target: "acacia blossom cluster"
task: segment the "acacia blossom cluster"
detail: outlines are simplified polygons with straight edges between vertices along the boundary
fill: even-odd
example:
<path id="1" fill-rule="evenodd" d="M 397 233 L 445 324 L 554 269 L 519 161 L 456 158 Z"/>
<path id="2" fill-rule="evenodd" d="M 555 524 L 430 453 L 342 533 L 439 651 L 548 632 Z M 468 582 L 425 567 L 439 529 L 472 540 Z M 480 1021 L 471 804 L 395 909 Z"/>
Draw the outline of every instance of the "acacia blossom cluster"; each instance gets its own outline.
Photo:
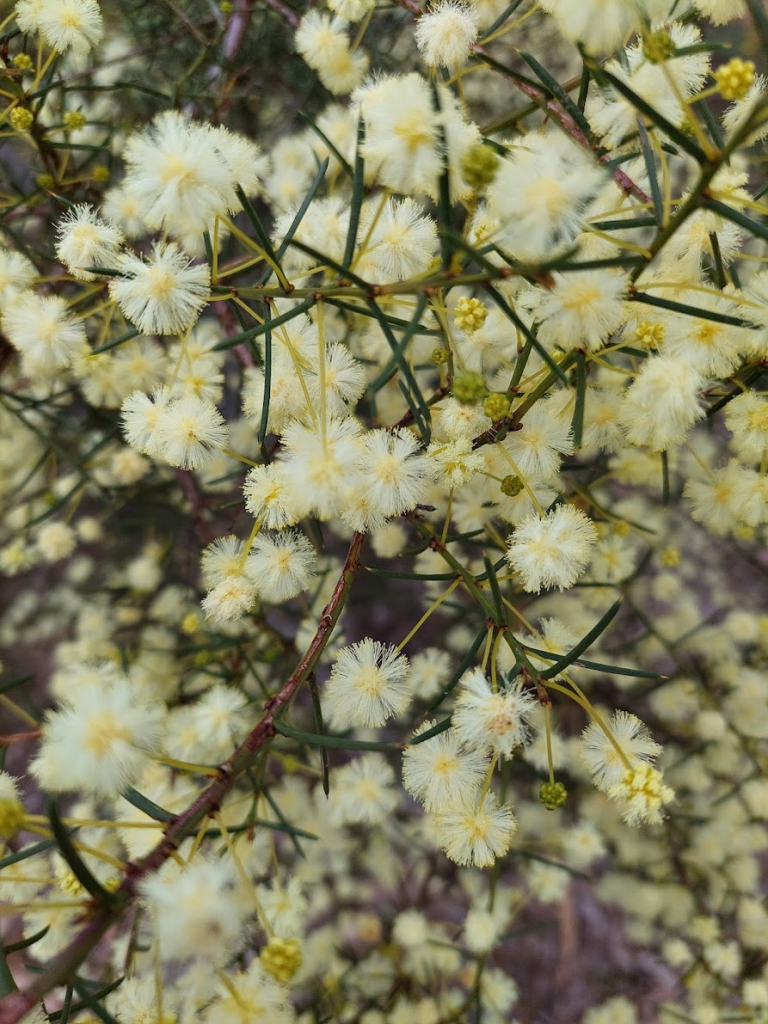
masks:
<path id="1" fill-rule="evenodd" d="M 0 896 L 19 921 L 20 951 L 35 971 L 56 957 L 77 959 L 70 988 L 51 982 L 60 1011 L 134 1024 L 309 1024 L 320 1019 L 379 1024 L 515 1021 L 530 1001 L 513 946 L 545 906 L 576 898 L 573 876 L 590 879 L 595 897 L 624 910 L 630 939 L 647 946 L 679 981 L 658 1019 L 763 1024 L 768 1013 L 768 916 L 759 895 L 768 805 L 768 620 L 759 608 L 761 549 L 768 537 L 768 323 L 764 171 L 768 94 L 754 61 L 718 51 L 718 27 L 748 16 L 753 0 L 699 0 L 695 10 L 658 0 L 547 0 L 510 7 L 501 0 L 446 0 L 384 12 L 367 0 L 338 0 L 304 11 L 271 7 L 294 91 L 303 83 L 309 128 L 280 108 L 285 82 L 254 106 L 247 86 L 257 9 L 217 6 L 198 27 L 180 10 L 170 31 L 149 4 L 133 29 L 109 0 L 18 0 L 7 18 L 6 134 L 35 161 L 34 192 L 0 198 L 5 227 L 0 252 L 0 577 L 13 579 L 13 599 L 0 614 L 0 695 L 13 724 L 2 747 L 29 752 L 0 774 Z M 637 1024 L 642 1012 L 617 990 L 584 1012 L 581 1024 Z M 30 645 L 46 651 L 50 707 L 42 713 L 22 662 Z M 168 71 L 144 59 L 148 26 L 168 41 Z M 740 572 L 756 599 L 737 607 L 729 573 Z M 13 1019 L 42 1024 L 51 1012 L 17 1002 Z M 32 812 L 31 788 L 46 794 L 46 816 Z M 94 956 L 90 932 L 106 922 Z"/>

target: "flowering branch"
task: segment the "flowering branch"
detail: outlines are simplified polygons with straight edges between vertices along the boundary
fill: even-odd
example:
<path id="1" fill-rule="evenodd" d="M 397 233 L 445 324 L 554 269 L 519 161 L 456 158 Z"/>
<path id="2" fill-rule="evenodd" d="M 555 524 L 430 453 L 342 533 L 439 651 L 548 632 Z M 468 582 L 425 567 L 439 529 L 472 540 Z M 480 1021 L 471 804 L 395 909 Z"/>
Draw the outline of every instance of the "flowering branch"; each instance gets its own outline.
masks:
<path id="1" fill-rule="evenodd" d="M 577 143 L 585 149 L 595 152 L 595 147 L 575 122 L 571 116 L 555 99 L 548 95 L 546 90 L 520 78 L 491 57 L 486 48 L 479 44 L 474 44 L 471 48 L 471 53 L 484 63 L 492 65 L 493 69 L 506 78 L 535 103 L 543 108 L 550 117 Z M 641 203 L 650 202 L 650 197 L 619 167 L 612 171 L 614 179 L 623 192 L 634 195 Z M 413 0 L 396 0 L 399 4 L 416 18 L 421 16 L 425 9 Z M 610 155 L 605 153 L 597 156 L 601 163 L 608 163 L 611 159 Z"/>
<path id="2" fill-rule="evenodd" d="M 136 897 L 139 882 L 157 872 L 173 854 L 185 838 L 194 833 L 200 822 L 216 813 L 238 779 L 251 767 L 259 752 L 277 733 L 277 720 L 314 669 L 331 636 L 346 601 L 353 581 L 360 568 L 360 558 L 366 534 L 354 533 L 342 571 L 321 617 L 317 630 L 304 655 L 279 692 L 265 702 L 265 714 L 232 756 L 220 766 L 217 777 L 184 812 L 175 817 L 166 830 L 162 840 L 144 857 L 128 864 L 124 879 L 107 905 L 92 904 L 79 933 L 26 990 L 12 993 L 0 1001 L 0 1024 L 15 1024 L 41 1001 L 43 997 L 74 974 L 110 927 L 123 916 Z"/>

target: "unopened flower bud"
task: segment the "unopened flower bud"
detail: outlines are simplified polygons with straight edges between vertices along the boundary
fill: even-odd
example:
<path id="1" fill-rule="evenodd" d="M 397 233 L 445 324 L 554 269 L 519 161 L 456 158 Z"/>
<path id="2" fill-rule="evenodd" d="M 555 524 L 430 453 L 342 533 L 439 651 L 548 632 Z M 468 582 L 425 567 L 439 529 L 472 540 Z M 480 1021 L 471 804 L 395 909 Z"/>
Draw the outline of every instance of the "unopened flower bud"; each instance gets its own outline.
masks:
<path id="1" fill-rule="evenodd" d="M 491 184 L 495 178 L 499 163 L 499 157 L 493 148 L 483 143 L 479 143 L 471 147 L 462 160 L 461 169 L 462 175 L 469 186 L 475 190 L 479 191 Z"/>
<path id="2" fill-rule="evenodd" d="M 25 108 L 16 106 L 11 112 L 9 118 L 10 123 L 14 130 L 25 133 L 31 129 L 34 119 L 32 112 Z"/>
<path id="3" fill-rule="evenodd" d="M 4 840 L 8 840 L 14 837 L 19 830 L 24 820 L 25 813 L 23 805 L 20 800 L 12 796 L 0 797 L 0 837 Z"/>
<path id="4" fill-rule="evenodd" d="M 510 405 L 509 397 L 505 393 L 495 392 L 488 395 L 483 401 L 483 412 L 494 422 L 503 419 L 509 411 Z"/>
<path id="5" fill-rule="evenodd" d="M 190 611 L 183 619 L 181 623 L 181 629 L 183 633 L 189 636 L 193 635 L 197 632 L 201 625 L 201 616 L 195 611 Z"/>
<path id="6" fill-rule="evenodd" d="M 457 303 L 455 310 L 455 323 L 458 328 L 468 333 L 472 333 L 478 330 L 484 323 L 488 314 L 488 309 L 479 299 L 462 297 Z"/>
<path id="7" fill-rule="evenodd" d="M 657 350 L 665 338 L 666 330 L 664 325 L 658 322 L 642 321 L 635 330 L 635 337 L 642 343 L 645 348 L 652 350 Z"/>
<path id="8" fill-rule="evenodd" d="M 69 111 L 64 116 L 64 123 L 67 128 L 72 129 L 76 129 L 84 127 L 87 122 L 87 119 L 83 113 L 79 111 Z"/>
<path id="9" fill-rule="evenodd" d="M 274 935 L 260 954 L 260 960 L 264 970 L 282 984 L 288 983 L 293 977 L 301 965 L 303 959 L 298 939 L 285 939 Z"/>
<path id="10" fill-rule="evenodd" d="M 540 802 L 544 805 L 547 810 L 554 810 L 560 808 L 565 804 L 568 795 L 566 788 L 562 782 L 545 782 L 540 786 L 539 795 Z"/>
<path id="11" fill-rule="evenodd" d="M 661 561 L 664 566 L 669 567 L 674 567 L 680 564 L 681 557 L 679 551 L 676 547 L 668 546 L 663 549 L 661 553 Z"/>
<path id="12" fill-rule="evenodd" d="M 455 377 L 452 389 L 453 396 L 460 404 L 474 404 L 480 402 L 488 393 L 487 387 L 481 374 L 474 371 L 464 371 Z"/>
<path id="13" fill-rule="evenodd" d="M 79 897 L 85 894 L 85 890 L 81 883 L 77 878 L 72 870 L 66 867 L 57 872 L 57 879 L 59 887 L 66 895 L 74 897 Z"/>
<path id="14" fill-rule="evenodd" d="M 714 73 L 715 82 L 722 97 L 727 100 L 738 100 L 743 98 L 755 81 L 755 63 L 749 60 L 745 61 L 739 58 L 732 58 L 729 62 L 719 67 Z"/>
<path id="15" fill-rule="evenodd" d="M 502 493 L 509 497 L 515 497 L 521 493 L 524 489 L 524 485 L 519 476 L 515 475 L 509 475 L 503 478 L 500 487 Z"/>

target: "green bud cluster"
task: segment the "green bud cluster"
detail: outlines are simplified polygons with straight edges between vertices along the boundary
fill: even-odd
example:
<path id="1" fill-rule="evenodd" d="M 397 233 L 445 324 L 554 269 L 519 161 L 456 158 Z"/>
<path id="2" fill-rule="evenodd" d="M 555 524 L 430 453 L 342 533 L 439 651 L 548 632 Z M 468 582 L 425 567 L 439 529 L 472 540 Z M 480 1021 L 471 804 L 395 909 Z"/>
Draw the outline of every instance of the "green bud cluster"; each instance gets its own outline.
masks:
<path id="1" fill-rule="evenodd" d="M 510 402 L 509 398 L 506 394 L 498 392 L 491 392 L 483 401 L 483 411 L 491 420 L 495 422 L 502 419 L 508 414 L 510 406 Z"/>
<path id="2" fill-rule="evenodd" d="M 487 145 L 480 143 L 470 148 L 462 162 L 461 169 L 463 177 L 472 188 L 479 191 L 491 184 L 495 178 L 499 163 L 499 158 L 494 149 Z"/>
<path id="3" fill-rule="evenodd" d="M 554 810 L 560 808 L 565 804 L 568 795 L 566 788 L 562 782 L 546 782 L 541 785 L 539 792 L 539 796 L 540 802 L 544 805 L 547 810 Z"/>
<path id="4" fill-rule="evenodd" d="M 483 400 L 488 394 L 488 390 L 482 375 L 474 371 L 464 371 L 455 377 L 452 388 L 452 394 L 460 404 L 475 404 Z"/>
<path id="5" fill-rule="evenodd" d="M 509 475 L 503 478 L 500 487 L 502 493 L 509 497 L 515 497 L 521 493 L 524 489 L 524 485 L 519 476 L 515 475 Z"/>

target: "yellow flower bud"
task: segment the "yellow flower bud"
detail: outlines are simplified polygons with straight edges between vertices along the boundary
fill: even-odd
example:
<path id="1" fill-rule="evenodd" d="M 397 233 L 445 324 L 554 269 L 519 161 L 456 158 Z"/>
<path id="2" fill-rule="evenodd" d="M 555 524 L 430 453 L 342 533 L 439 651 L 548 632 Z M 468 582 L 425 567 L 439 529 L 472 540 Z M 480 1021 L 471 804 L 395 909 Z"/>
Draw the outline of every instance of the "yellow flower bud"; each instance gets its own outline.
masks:
<path id="1" fill-rule="evenodd" d="M 664 339 L 666 332 L 665 326 L 661 323 L 646 321 L 642 321 L 635 330 L 635 337 L 642 343 L 645 348 L 652 350 L 657 350 Z"/>
<path id="2" fill-rule="evenodd" d="M 196 611 L 192 611 L 185 616 L 181 623 L 181 631 L 187 635 L 193 635 L 199 628 L 201 624 L 201 617 Z"/>
<path id="3" fill-rule="evenodd" d="M 488 314 L 488 308 L 478 299 L 462 297 L 457 303 L 455 310 L 455 323 L 458 328 L 468 333 L 472 333 L 478 330 L 484 323 Z"/>
<path id="4" fill-rule="evenodd" d="M 260 954 L 260 960 L 264 970 L 282 984 L 287 984 L 293 977 L 301 965 L 303 959 L 299 941 L 295 939 L 285 939 L 274 935 Z"/>
<path id="5" fill-rule="evenodd" d="M 72 111 L 66 113 L 64 116 L 64 123 L 67 128 L 72 129 L 82 128 L 87 122 L 85 115 L 78 111 Z"/>
<path id="6" fill-rule="evenodd" d="M 681 558 L 679 550 L 671 545 L 663 549 L 660 556 L 662 564 L 667 567 L 674 567 L 680 564 Z"/>
<path id="7" fill-rule="evenodd" d="M 494 392 L 487 396 L 483 402 L 483 411 L 492 421 L 496 422 L 504 418 L 509 411 L 510 405 L 510 400 L 508 396 L 499 392 Z"/>
<path id="8" fill-rule="evenodd" d="M 723 98 L 727 100 L 738 100 L 743 98 L 755 81 L 755 63 L 749 60 L 745 61 L 739 58 L 734 58 L 714 71 L 714 76 L 718 90 Z"/>
<path id="9" fill-rule="evenodd" d="M 34 121 L 34 116 L 31 111 L 22 107 L 16 107 L 10 112 L 9 120 L 12 127 L 15 131 L 26 133 L 30 130 Z"/>

